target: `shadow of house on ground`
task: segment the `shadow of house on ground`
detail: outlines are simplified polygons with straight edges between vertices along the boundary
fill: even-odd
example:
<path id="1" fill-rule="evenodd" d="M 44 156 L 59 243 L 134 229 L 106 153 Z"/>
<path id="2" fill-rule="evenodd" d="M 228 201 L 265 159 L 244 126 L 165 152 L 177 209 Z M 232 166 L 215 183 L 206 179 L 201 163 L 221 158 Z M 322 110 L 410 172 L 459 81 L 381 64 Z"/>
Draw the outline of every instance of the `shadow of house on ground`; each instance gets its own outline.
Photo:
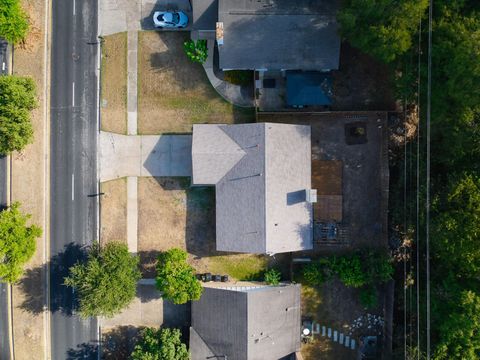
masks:
<path id="1" fill-rule="evenodd" d="M 69 268 L 78 262 L 82 262 L 86 260 L 86 248 L 73 243 L 68 243 L 65 247 L 63 251 L 52 257 L 49 263 L 51 277 L 50 280 L 50 311 L 53 313 L 58 311 L 63 313 L 68 316 L 72 316 L 74 311 L 78 306 L 78 300 L 70 288 L 64 285 L 64 279 L 69 273 Z M 19 283 L 21 290 L 25 294 L 25 299 L 21 305 L 21 309 L 34 314 L 39 314 L 43 312 L 47 305 L 43 292 L 38 292 L 38 283 L 41 283 L 46 273 L 46 265 L 26 270 L 24 276 Z"/>

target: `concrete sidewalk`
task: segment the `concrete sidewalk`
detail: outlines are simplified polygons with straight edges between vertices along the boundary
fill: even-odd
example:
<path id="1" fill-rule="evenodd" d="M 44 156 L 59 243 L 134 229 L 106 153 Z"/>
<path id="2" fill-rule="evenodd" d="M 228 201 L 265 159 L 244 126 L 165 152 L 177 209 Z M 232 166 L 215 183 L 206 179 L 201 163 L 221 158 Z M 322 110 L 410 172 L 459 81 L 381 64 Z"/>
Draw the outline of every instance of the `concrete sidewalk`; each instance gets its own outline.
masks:
<path id="1" fill-rule="evenodd" d="M 99 144 L 100 158 L 100 181 L 102 182 L 122 177 L 128 177 L 149 176 L 160 177 L 191 176 L 191 145 L 192 139 L 191 135 L 159 135 L 129 136 L 105 132 L 101 132 Z"/>

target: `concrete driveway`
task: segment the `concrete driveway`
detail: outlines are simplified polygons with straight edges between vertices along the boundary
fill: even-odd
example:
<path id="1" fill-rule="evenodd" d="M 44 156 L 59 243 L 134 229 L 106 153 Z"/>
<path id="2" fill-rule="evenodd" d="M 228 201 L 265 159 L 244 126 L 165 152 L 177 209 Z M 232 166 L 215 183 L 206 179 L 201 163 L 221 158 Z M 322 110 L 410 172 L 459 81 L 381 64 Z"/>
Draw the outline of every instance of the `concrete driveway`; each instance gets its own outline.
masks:
<path id="1" fill-rule="evenodd" d="M 99 20 L 100 34 L 104 36 L 125 31 L 154 30 L 153 22 L 152 18 L 155 10 L 182 10 L 189 18 L 189 27 L 182 29 L 173 29 L 173 31 L 189 31 L 192 23 L 192 9 L 189 0 L 100 0 L 100 5 Z"/>
<path id="2" fill-rule="evenodd" d="M 99 147 L 100 155 L 100 181 L 102 182 L 122 177 L 130 177 L 149 176 L 160 177 L 191 176 L 191 149 L 192 139 L 191 135 L 159 135 L 129 136 L 106 132 L 100 132 L 100 139 Z"/>

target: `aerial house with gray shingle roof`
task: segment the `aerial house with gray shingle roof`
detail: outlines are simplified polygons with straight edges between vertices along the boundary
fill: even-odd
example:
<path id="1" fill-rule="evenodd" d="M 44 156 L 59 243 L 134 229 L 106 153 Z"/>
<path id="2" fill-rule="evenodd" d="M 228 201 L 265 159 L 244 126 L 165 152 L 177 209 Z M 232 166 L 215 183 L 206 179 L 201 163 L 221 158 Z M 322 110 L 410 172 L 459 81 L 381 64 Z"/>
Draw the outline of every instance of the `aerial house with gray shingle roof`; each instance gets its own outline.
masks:
<path id="1" fill-rule="evenodd" d="M 265 360 L 292 359 L 300 348 L 301 328 L 300 285 L 267 286 L 232 286 L 220 288 L 206 287 L 199 301 L 192 302 L 192 324 L 190 330 L 190 352 L 193 360 L 221 359 L 236 360 Z"/>
<path id="2" fill-rule="evenodd" d="M 310 126 L 266 123 L 228 125 L 212 124 L 193 125 L 192 156 L 192 185 L 214 185 L 216 197 L 216 249 L 222 251 L 267 254 L 307 250 L 312 248 L 312 204 L 309 196 L 311 188 L 311 131 Z"/>
<path id="3" fill-rule="evenodd" d="M 193 12 L 193 29 L 201 34 L 215 31 L 219 57 L 219 68 L 225 70 L 237 69 L 250 70 L 308 70 L 325 71 L 338 69 L 339 65 L 341 39 L 338 30 L 336 15 L 340 4 L 339 0 L 228 0 L 196 0 L 192 2 Z"/>

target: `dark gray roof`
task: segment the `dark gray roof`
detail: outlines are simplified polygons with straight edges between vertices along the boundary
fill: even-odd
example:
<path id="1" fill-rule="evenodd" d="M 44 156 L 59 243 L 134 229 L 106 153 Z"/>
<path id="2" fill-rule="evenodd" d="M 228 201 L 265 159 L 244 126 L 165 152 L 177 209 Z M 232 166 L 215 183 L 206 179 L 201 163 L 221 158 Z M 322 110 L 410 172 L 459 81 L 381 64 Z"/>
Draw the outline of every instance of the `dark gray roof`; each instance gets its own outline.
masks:
<path id="1" fill-rule="evenodd" d="M 219 66 L 223 69 L 263 69 L 278 70 L 282 69 L 305 70 L 323 70 L 338 69 L 339 64 L 340 40 L 336 18 L 336 13 L 339 7 L 339 0 L 260 0 L 256 1 L 248 0 L 219 0 L 218 22 L 223 22 L 224 32 L 224 44 L 219 46 Z"/>
<path id="2" fill-rule="evenodd" d="M 272 286 L 244 290 L 240 287 L 235 290 L 206 287 L 201 299 L 192 303 L 192 326 L 194 333 L 194 337 L 190 339 L 190 351 L 192 355 L 192 360 L 204 360 L 208 358 L 210 352 L 217 356 L 226 355 L 229 360 L 277 360 L 296 352 L 300 347 L 300 332 L 301 320 L 300 297 L 300 285 Z"/>
<path id="3" fill-rule="evenodd" d="M 193 30 L 215 30 L 215 26 L 218 18 L 218 0 L 192 0 L 193 14 Z"/>
<path id="4" fill-rule="evenodd" d="M 252 253 L 277 253 L 312 249 L 312 204 L 305 201 L 305 191 L 311 187 L 311 143 L 309 126 L 265 123 L 231 125 L 204 124 L 193 126 L 192 157 L 192 184 L 197 185 L 216 185 L 216 226 L 217 250 Z"/>

